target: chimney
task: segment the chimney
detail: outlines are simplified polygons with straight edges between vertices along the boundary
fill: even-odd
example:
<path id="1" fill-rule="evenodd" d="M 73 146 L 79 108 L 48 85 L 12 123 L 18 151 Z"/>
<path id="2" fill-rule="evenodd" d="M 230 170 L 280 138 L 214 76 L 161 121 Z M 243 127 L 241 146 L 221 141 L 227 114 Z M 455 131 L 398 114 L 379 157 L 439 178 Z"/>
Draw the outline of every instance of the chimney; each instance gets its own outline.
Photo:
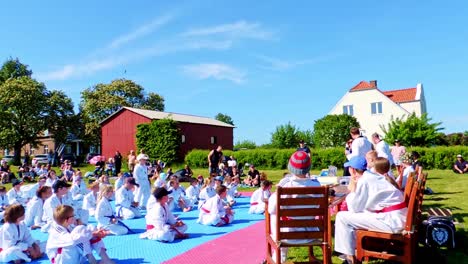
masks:
<path id="1" fill-rule="evenodd" d="M 371 80 L 370 83 L 371 86 L 375 88 L 377 88 L 377 80 Z"/>

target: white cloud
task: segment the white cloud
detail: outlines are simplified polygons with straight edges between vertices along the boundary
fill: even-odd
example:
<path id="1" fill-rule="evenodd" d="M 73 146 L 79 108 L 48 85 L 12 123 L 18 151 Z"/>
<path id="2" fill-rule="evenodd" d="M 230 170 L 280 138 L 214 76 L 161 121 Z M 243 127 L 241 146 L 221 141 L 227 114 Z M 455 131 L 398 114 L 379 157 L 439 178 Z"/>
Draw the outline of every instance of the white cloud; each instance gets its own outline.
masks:
<path id="1" fill-rule="evenodd" d="M 182 33 L 182 36 L 189 37 L 196 37 L 218 35 L 222 35 L 234 38 L 247 38 L 267 40 L 272 38 L 273 36 L 272 32 L 270 32 L 262 28 L 262 26 L 258 23 L 250 23 L 242 20 L 234 23 L 228 24 L 223 24 L 210 27 L 192 29 Z"/>
<path id="2" fill-rule="evenodd" d="M 278 71 L 283 71 L 291 69 L 299 66 L 311 64 L 315 64 L 328 61 L 337 57 L 337 55 L 331 56 L 324 56 L 318 57 L 314 59 L 296 60 L 285 60 L 263 55 L 257 55 L 254 57 L 256 57 L 261 60 L 268 65 L 262 65 L 259 67 L 266 69 Z"/>
<path id="3" fill-rule="evenodd" d="M 173 19 L 173 15 L 163 15 L 165 16 L 158 17 L 146 24 L 142 25 L 133 31 L 115 38 L 108 46 L 109 48 L 114 49 L 118 48 L 123 45 L 136 39 L 140 38 L 153 32 L 157 29 L 167 24 Z"/>
<path id="4" fill-rule="evenodd" d="M 214 63 L 205 63 L 201 64 L 186 65 L 182 67 L 183 71 L 187 74 L 201 80 L 206 79 L 213 78 L 219 80 L 228 80 L 238 84 L 245 82 L 245 72 L 228 65 L 224 64 Z"/>

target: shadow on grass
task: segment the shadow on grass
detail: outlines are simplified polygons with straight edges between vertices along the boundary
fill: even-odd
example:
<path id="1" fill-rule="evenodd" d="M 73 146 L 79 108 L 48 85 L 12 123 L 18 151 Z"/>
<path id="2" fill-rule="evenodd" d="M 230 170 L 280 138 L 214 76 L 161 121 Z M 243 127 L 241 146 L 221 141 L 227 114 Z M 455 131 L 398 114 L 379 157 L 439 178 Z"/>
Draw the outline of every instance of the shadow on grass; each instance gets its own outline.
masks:
<path id="1" fill-rule="evenodd" d="M 452 192 L 439 192 L 435 191 L 433 192 L 435 193 L 430 196 L 435 195 L 447 195 L 454 194 L 463 193 L 462 191 Z"/>

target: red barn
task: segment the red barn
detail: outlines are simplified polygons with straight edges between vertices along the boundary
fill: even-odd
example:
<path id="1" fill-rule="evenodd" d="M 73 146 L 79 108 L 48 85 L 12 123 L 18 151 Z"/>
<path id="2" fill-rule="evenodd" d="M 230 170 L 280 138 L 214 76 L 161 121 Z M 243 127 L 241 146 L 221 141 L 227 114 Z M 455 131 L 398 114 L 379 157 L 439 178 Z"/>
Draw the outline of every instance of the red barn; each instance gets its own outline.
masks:
<path id="1" fill-rule="evenodd" d="M 125 158 L 131 150 L 136 150 L 136 139 L 137 125 L 144 123 L 148 123 L 152 121 L 166 118 L 170 118 L 177 122 L 182 135 L 182 142 L 180 152 L 183 158 L 187 152 L 193 149 L 212 149 L 219 145 L 223 146 L 224 149 L 233 149 L 233 130 L 234 126 L 211 118 L 189 115 L 148 110 L 126 107 L 124 107 L 112 114 L 100 123 L 101 127 L 101 143 L 102 155 L 109 157 L 113 156 L 118 149 Z"/>

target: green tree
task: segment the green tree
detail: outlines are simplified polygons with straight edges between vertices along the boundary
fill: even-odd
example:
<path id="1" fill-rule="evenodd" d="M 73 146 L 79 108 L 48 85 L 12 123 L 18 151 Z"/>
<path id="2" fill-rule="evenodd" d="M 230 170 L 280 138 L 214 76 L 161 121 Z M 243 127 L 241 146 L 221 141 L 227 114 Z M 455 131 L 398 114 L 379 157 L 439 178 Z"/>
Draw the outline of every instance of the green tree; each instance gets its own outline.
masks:
<path id="1" fill-rule="evenodd" d="M 219 113 L 215 116 L 216 121 L 217 120 L 228 124 L 230 124 L 234 126 L 234 123 L 231 117 L 225 114 Z"/>
<path id="2" fill-rule="evenodd" d="M 443 123 L 439 122 L 435 123 L 431 123 L 432 119 L 428 118 L 426 113 L 421 116 L 422 117 L 417 117 L 415 113 L 414 113 L 406 118 L 398 118 L 394 119 L 393 116 L 387 127 L 385 126 L 380 126 L 385 135 L 385 141 L 392 142 L 396 139 L 401 140 L 405 145 L 412 146 L 432 146 L 437 144 L 440 138 L 440 130 L 444 130 L 439 126 Z"/>
<path id="3" fill-rule="evenodd" d="M 5 61 L 0 70 L 0 85 L 10 78 L 18 78 L 23 76 L 30 77 L 31 77 L 32 73 L 32 71 L 28 69 L 28 65 L 22 64 L 19 60 L 18 58 L 14 59 L 11 58 L 6 61 Z"/>
<path id="4" fill-rule="evenodd" d="M 302 138 L 309 134 L 310 136 L 310 132 L 305 131 L 301 131 L 289 122 L 285 125 L 281 125 L 276 128 L 275 132 L 272 133 L 271 144 L 265 146 L 265 147 L 280 148 L 293 148 L 298 147 L 298 142 L 303 139 L 307 144 L 311 145 L 310 138 Z"/>
<path id="5" fill-rule="evenodd" d="M 169 118 L 156 120 L 146 124 L 141 124 L 137 126 L 137 134 L 136 132 L 137 146 L 138 150 L 144 149 L 146 154 L 150 157 L 160 159 L 166 162 L 172 162 L 178 160 L 178 154 L 181 142 L 181 135 L 176 122 Z"/>
<path id="6" fill-rule="evenodd" d="M 248 140 L 245 140 L 241 141 L 237 141 L 235 145 L 234 144 L 234 149 L 255 149 L 257 147 L 255 142 L 253 141 Z"/>
<path id="7" fill-rule="evenodd" d="M 117 79 L 108 84 L 98 84 L 92 87 L 85 89 L 81 94 L 82 99 L 80 105 L 80 113 L 84 123 L 84 134 L 90 142 L 95 144 L 100 142 L 100 122 L 119 109 L 125 106 L 153 110 L 164 111 L 164 98 L 158 94 L 150 92 L 151 93 L 146 94 L 143 87 L 130 80 L 122 79 Z"/>
<path id="8" fill-rule="evenodd" d="M 338 115 L 328 115 L 322 118 L 315 121 L 314 125 L 313 140 L 316 147 L 325 148 L 331 147 L 344 146 L 346 141 L 350 138 L 349 130 L 353 127 L 360 127 L 359 123 L 356 118 L 350 115 L 344 114 Z"/>
<path id="9" fill-rule="evenodd" d="M 62 91 L 52 91 L 46 93 L 48 109 L 47 110 L 47 115 L 45 119 L 49 133 L 53 134 L 56 145 L 61 143 L 65 143 L 67 136 L 71 133 L 78 135 L 78 131 L 80 126 L 80 121 L 77 117 L 74 112 L 74 106 L 72 100 Z"/>

